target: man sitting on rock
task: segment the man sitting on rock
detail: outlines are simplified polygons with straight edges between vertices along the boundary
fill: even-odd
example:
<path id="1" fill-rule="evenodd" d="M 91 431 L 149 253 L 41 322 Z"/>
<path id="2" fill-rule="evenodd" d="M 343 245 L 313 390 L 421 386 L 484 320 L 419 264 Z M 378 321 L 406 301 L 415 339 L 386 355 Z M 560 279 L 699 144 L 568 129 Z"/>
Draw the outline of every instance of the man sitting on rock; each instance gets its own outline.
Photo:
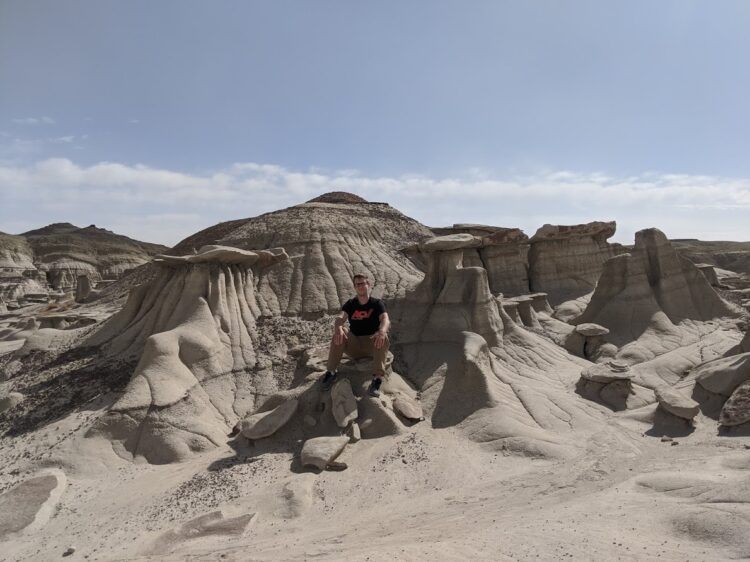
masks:
<path id="1" fill-rule="evenodd" d="M 371 396 L 378 397 L 385 372 L 385 365 L 389 344 L 388 333 L 390 322 L 383 300 L 369 296 L 371 286 L 367 275 L 357 274 L 352 278 L 357 295 L 345 303 L 334 324 L 334 331 L 329 353 L 326 372 L 322 380 L 323 390 L 329 390 L 337 379 L 336 369 L 340 362 L 343 353 L 354 359 L 372 357 L 374 361 L 374 375 L 368 391 Z M 349 329 L 344 328 L 348 319 Z"/>

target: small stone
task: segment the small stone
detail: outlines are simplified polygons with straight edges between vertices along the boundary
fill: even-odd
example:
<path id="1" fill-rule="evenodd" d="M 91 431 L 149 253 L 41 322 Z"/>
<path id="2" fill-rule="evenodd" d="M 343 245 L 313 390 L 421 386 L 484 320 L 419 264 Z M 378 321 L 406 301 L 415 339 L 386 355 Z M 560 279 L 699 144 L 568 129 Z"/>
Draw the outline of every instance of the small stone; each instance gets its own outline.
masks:
<path id="1" fill-rule="evenodd" d="M 329 463 L 328 463 L 325 468 L 328 471 L 342 471 L 347 469 L 348 467 L 347 463 L 342 462 L 334 461 Z"/>
<path id="2" fill-rule="evenodd" d="M 66 557 L 70 556 L 75 553 L 76 550 L 75 547 L 71 546 L 72 547 L 69 547 L 63 552 L 62 556 L 65 557 Z"/>
<path id="3" fill-rule="evenodd" d="M 349 428 L 348 434 L 350 439 L 350 442 L 353 443 L 357 442 L 361 440 L 361 433 L 359 425 L 355 422 L 352 422 Z"/>
<path id="4" fill-rule="evenodd" d="M 304 416 L 303 420 L 305 424 L 312 427 L 316 425 L 317 425 L 317 423 L 316 419 L 312 416 L 308 414 Z"/>
<path id="5" fill-rule="evenodd" d="M 679 445 L 679 442 L 677 441 L 672 441 L 671 444 L 671 446 L 674 446 Z"/>
<path id="6" fill-rule="evenodd" d="M 249 439 L 254 440 L 270 436 L 288 422 L 297 409 L 298 403 L 298 399 L 291 399 L 278 406 L 272 410 L 247 417 L 241 423 L 241 431 L 243 436 Z"/>
<path id="7" fill-rule="evenodd" d="M 342 379 L 335 383 L 331 391 L 332 411 L 336 422 L 339 427 L 347 427 L 349 423 L 355 420 L 358 415 L 357 400 L 353 393 L 351 385 L 348 379 Z"/>
<path id="8" fill-rule="evenodd" d="M 347 436 L 339 436 L 337 437 L 320 437 L 307 440 L 303 446 L 301 453 L 301 462 L 303 466 L 312 466 L 322 470 L 338 456 L 344 449 L 349 440 Z"/>
<path id="9" fill-rule="evenodd" d="M 671 437 L 667 436 L 662 436 L 661 438 L 661 442 L 672 442 L 673 440 Z"/>

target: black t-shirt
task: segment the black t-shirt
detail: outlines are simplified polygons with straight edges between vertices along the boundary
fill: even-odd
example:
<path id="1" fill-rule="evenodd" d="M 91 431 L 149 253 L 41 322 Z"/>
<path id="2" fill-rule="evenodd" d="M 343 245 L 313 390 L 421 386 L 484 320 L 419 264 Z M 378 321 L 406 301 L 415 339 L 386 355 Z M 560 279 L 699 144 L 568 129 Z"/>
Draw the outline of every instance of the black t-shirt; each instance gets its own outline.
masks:
<path id="1" fill-rule="evenodd" d="M 346 312 L 349 318 L 350 329 L 353 335 L 361 336 L 372 335 L 379 329 L 380 323 L 380 315 L 386 312 L 385 303 L 381 300 L 376 298 L 370 297 L 366 304 L 361 304 L 356 296 L 348 301 L 342 306 L 342 310 Z"/>

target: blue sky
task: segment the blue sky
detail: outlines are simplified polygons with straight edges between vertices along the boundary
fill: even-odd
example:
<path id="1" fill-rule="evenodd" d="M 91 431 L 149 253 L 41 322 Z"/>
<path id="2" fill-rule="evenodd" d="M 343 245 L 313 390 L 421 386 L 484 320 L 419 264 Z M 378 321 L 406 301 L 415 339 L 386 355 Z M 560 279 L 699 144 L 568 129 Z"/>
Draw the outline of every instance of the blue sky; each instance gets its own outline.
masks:
<path id="1" fill-rule="evenodd" d="M 750 134 L 750 3 L 739 1 L 470 1 L 285 1 L 261 2 L 0 0 L 0 230 L 15 233 L 58 220 L 103 226 L 142 239 L 170 244 L 217 221 L 250 216 L 299 202 L 337 186 L 392 205 L 429 225 L 474 222 L 523 227 L 530 235 L 541 224 L 617 219 L 619 240 L 629 242 L 637 229 L 659 225 L 669 236 L 750 240 Z"/>

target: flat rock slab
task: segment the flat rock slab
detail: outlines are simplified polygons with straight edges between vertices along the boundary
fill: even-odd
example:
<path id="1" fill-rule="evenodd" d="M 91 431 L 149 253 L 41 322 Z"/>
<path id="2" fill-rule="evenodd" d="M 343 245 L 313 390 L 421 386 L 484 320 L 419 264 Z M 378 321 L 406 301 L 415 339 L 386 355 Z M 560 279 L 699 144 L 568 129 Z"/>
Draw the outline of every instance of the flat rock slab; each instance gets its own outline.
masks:
<path id="1" fill-rule="evenodd" d="M 225 537 L 242 536 L 255 517 L 254 513 L 245 514 L 235 517 L 227 517 L 220 511 L 215 511 L 194 518 L 173 529 L 166 532 L 157 538 L 149 550 L 149 554 L 167 554 L 178 549 L 187 542 L 206 537 Z"/>
<path id="2" fill-rule="evenodd" d="M 331 390 L 332 412 L 336 422 L 339 427 L 345 427 L 357 419 L 358 414 L 357 401 L 353 393 L 350 381 L 347 379 L 343 379 L 336 382 Z"/>
<path id="3" fill-rule="evenodd" d="M 717 359 L 705 363 L 696 368 L 695 372 L 697 382 L 705 389 L 711 392 L 729 397 L 739 385 L 750 379 L 750 353 L 742 353 L 742 354 Z"/>
<path id="4" fill-rule="evenodd" d="M 49 520 L 66 485 L 65 475 L 60 471 L 52 471 L 29 479 L 0 495 L 0 540 L 20 531 L 33 531 L 39 529 Z"/>
<path id="5" fill-rule="evenodd" d="M 242 421 L 240 430 L 243 436 L 249 439 L 255 440 L 270 436 L 287 423 L 296 411 L 298 406 L 298 399 L 292 399 L 283 403 L 272 410 L 250 416 Z"/>
<path id="6" fill-rule="evenodd" d="M 334 436 L 330 437 L 321 437 L 310 439 L 304 443 L 301 453 L 301 462 L 303 466 L 311 466 L 319 469 L 324 470 L 328 464 L 341 454 L 349 440 L 347 436 Z"/>
<path id="7" fill-rule="evenodd" d="M 395 411 L 410 420 L 420 420 L 424 418 L 423 410 L 419 402 L 403 394 L 399 394 L 393 401 L 393 407 Z"/>
<path id="8" fill-rule="evenodd" d="M 600 325 L 592 323 L 583 323 L 576 326 L 576 332 L 584 336 L 588 337 L 601 336 L 609 334 L 609 329 Z"/>
<path id="9" fill-rule="evenodd" d="M 459 233 L 432 238 L 421 243 L 420 248 L 424 251 L 428 252 L 445 251 L 471 247 L 477 247 L 481 245 L 481 239 L 470 234 L 466 233 Z"/>
<path id="10" fill-rule="evenodd" d="M 655 396 L 661 407 L 670 413 L 676 416 L 684 419 L 691 420 L 699 413 L 699 403 L 677 390 L 671 387 L 660 387 L 655 390 Z"/>
<path id="11" fill-rule="evenodd" d="M 735 426 L 750 421 L 750 381 L 746 381 L 737 388 L 725 403 L 720 413 L 719 422 L 725 426 Z"/>

